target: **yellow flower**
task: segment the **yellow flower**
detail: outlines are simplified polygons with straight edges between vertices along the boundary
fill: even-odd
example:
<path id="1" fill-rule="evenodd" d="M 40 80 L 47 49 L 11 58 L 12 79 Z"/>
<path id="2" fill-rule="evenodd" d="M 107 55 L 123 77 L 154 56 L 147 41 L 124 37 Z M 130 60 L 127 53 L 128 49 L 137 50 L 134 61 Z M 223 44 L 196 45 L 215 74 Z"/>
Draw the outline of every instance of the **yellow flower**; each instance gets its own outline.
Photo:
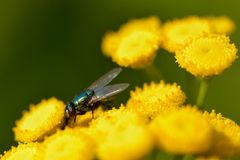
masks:
<path id="1" fill-rule="evenodd" d="M 40 152 L 39 145 L 38 143 L 29 143 L 27 144 L 20 144 L 16 147 L 12 147 L 12 149 L 4 153 L 4 154 L 1 158 L 0 156 L 0 160 L 41 160 L 39 156 Z"/>
<path id="2" fill-rule="evenodd" d="M 177 51 L 175 56 L 177 61 L 181 67 L 186 69 L 187 71 L 196 76 L 203 77 L 217 75 L 221 73 L 233 63 L 233 62 L 237 57 L 236 53 L 237 51 L 235 45 L 230 43 L 230 41 L 228 37 L 224 35 L 211 34 L 209 35 L 203 35 L 196 38 L 195 38 L 189 42 L 181 49 Z"/>
<path id="3" fill-rule="evenodd" d="M 168 51 L 173 53 L 186 43 L 187 40 L 193 37 L 200 35 L 204 33 L 209 33 L 211 32 L 211 28 L 209 23 L 207 19 L 201 18 L 194 16 L 190 16 L 192 17 L 181 18 L 183 19 L 178 19 L 167 22 L 166 23 L 163 27 L 162 31 L 163 37 L 163 47 Z"/>
<path id="4" fill-rule="evenodd" d="M 47 160 L 64 160 L 68 159 L 75 160 L 82 160 L 80 159 L 88 160 L 93 159 L 95 151 L 95 146 L 93 140 L 88 136 L 82 132 L 77 128 L 72 129 L 68 128 L 64 129 L 66 130 L 60 131 L 59 131 L 45 140 L 42 147 L 43 151 L 42 159 Z"/>
<path id="5" fill-rule="evenodd" d="M 165 84 L 162 80 L 160 83 L 156 83 L 152 82 L 151 84 L 144 84 L 143 88 L 136 87 L 135 91 L 131 91 L 131 96 L 126 105 L 128 109 L 136 112 L 140 114 L 148 117 L 153 118 L 157 115 L 167 110 L 175 108 L 182 105 L 184 102 L 186 98 L 184 93 L 181 89 L 176 83 L 172 84 Z"/>
<path id="6" fill-rule="evenodd" d="M 212 134 L 213 131 L 210 124 L 202 116 L 201 112 L 194 108 L 187 106 L 188 107 L 179 108 L 179 110 L 169 112 L 155 118 L 150 125 L 152 131 L 160 148 L 164 149 L 168 152 L 178 154 L 198 154 L 203 153 L 209 150 L 211 146 Z"/>
<path id="7" fill-rule="evenodd" d="M 95 138 L 96 136 L 98 141 L 99 139 L 101 144 L 102 139 L 110 133 L 111 133 L 112 130 L 115 130 L 119 128 L 121 129 L 128 126 L 129 125 L 135 124 L 137 125 L 141 125 L 146 124 L 144 123 L 148 121 L 145 118 L 141 117 L 136 113 L 128 110 L 123 106 L 122 106 L 118 109 L 113 108 L 113 109 L 106 112 L 97 118 L 93 120 L 90 124 L 90 128 L 94 133 L 95 131 Z"/>
<path id="8" fill-rule="evenodd" d="M 15 134 L 15 139 L 20 142 L 30 142 L 40 140 L 46 135 L 50 134 L 56 130 L 56 128 L 60 126 L 64 116 L 64 110 L 65 106 L 63 102 L 58 100 L 55 98 L 51 98 L 47 100 L 43 100 L 40 104 L 30 106 L 30 111 L 24 112 L 22 118 L 16 122 L 16 127 L 12 128 Z"/>
<path id="9" fill-rule="evenodd" d="M 122 38 L 120 43 L 116 52 L 113 56 L 112 58 L 114 62 L 115 62 L 119 65 L 125 67 L 139 68 L 143 68 L 148 65 L 150 65 L 155 57 L 156 53 L 156 51 L 158 48 L 158 36 L 155 35 L 148 31 L 140 30 L 135 30 L 137 31 L 133 31 L 127 35 Z"/>
<path id="10" fill-rule="evenodd" d="M 153 146 L 152 136 L 145 126 L 146 119 L 142 118 L 136 113 L 126 110 L 123 106 L 119 109 L 114 109 L 105 113 L 105 114 L 92 121 L 89 129 L 90 135 L 94 136 L 94 139 L 96 139 L 98 145 L 97 150 L 97 154 L 99 159 L 106 160 L 114 159 L 115 160 L 119 160 L 138 159 L 142 157 L 150 152 Z"/>
<path id="11" fill-rule="evenodd" d="M 215 130 L 214 135 L 213 144 L 214 144 L 209 154 L 214 156 L 223 157 L 240 156 L 240 126 L 233 121 L 227 118 L 223 117 L 220 113 L 218 114 L 216 114 L 214 110 L 210 113 L 206 112 L 204 112 L 203 116 L 208 120 Z"/>
<path id="12" fill-rule="evenodd" d="M 232 33 L 235 29 L 235 24 L 229 17 L 225 16 L 220 16 L 218 17 L 208 17 L 208 19 L 212 27 L 213 32 L 223 34 L 225 33 L 228 34 Z"/>
<path id="13" fill-rule="evenodd" d="M 151 150 L 153 147 L 153 143 L 151 135 L 147 129 L 146 128 L 146 127 L 136 125 L 131 125 L 127 126 L 123 129 L 121 130 L 116 130 L 106 137 L 106 138 L 100 145 L 97 153 L 98 153 L 99 158 L 103 160 L 127 160 L 140 159 L 144 156 L 151 152 Z"/>
<path id="14" fill-rule="evenodd" d="M 102 43 L 102 48 L 103 52 L 106 56 L 111 57 L 114 62 L 121 66 L 125 67 L 138 68 L 142 68 L 152 63 L 155 56 L 161 40 L 160 31 L 160 20 L 156 17 L 148 17 L 150 18 L 138 19 L 129 21 L 128 23 L 121 26 L 118 32 L 108 32 L 104 37 Z"/>

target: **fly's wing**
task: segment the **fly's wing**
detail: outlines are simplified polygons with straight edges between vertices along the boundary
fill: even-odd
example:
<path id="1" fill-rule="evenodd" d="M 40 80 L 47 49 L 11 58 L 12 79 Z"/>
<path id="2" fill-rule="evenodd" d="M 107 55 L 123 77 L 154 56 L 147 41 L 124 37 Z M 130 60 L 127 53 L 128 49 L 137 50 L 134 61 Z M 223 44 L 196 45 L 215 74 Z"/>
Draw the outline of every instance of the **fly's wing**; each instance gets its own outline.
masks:
<path id="1" fill-rule="evenodd" d="M 105 87 L 96 89 L 94 92 L 95 93 L 93 97 L 92 95 L 92 98 L 88 101 L 88 105 L 91 104 L 93 104 L 99 101 L 113 96 L 121 92 L 127 88 L 128 88 L 129 84 L 125 83 L 121 83 L 121 84 L 110 85 Z"/>
<path id="2" fill-rule="evenodd" d="M 101 88 L 105 86 L 111 82 L 121 71 L 123 69 L 119 68 L 115 68 L 111 70 L 102 76 L 88 87 L 88 89 L 93 90 L 98 89 L 96 88 Z"/>

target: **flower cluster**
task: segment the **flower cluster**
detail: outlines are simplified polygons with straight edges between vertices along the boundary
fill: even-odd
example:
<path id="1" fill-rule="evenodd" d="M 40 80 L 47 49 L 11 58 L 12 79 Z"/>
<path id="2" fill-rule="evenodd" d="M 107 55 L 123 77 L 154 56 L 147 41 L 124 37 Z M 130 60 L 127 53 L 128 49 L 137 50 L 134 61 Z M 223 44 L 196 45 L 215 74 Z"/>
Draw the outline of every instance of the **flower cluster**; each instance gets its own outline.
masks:
<path id="1" fill-rule="evenodd" d="M 229 67 L 237 57 L 236 53 L 237 50 L 234 44 L 231 44 L 227 35 L 234 31 L 235 25 L 233 21 L 226 16 L 212 17 L 203 17 L 191 16 L 186 18 L 170 20 L 160 25 L 160 20 L 156 17 L 152 17 L 130 21 L 120 27 L 119 31 L 106 33 L 103 39 L 102 46 L 103 53 L 119 65 L 124 67 L 139 68 L 145 68 L 152 64 L 157 52 L 158 48 L 162 47 L 175 55 L 176 61 L 182 67 L 195 76 L 204 77 L 208 77 L 222 73 L 222 71 Z"/>
<path id="2" fill-rule="evenodd" d="M 236 156 L 240 156 L 240 126 L 232 120 L 225 117 L 213 110 L 210 112 L 199 110 L 207 87 L 200 87 L 199 98 L 201 103 L 193 106 L 186 101 L 188 97 L 177 83 L 170 84 L 163 81 L 157 82 L 146 83 L 141 87 L 137 87 L 130 92 L 130 97 L 126 103 L 106 111 L 100 106 L 94 112 L 94 119 L 91 111 L 83 115 L 78 115 L 74 124 L 70 126 L 64 126 L 64 114 L 65 104 L 61 101 L 55 98 L 51 98 L 43 101 L 36 105 L 31 105 L 29 110 L 24 112 L 22 118 L 16 121 L 16 125 L 13 129 L 18 146 L 12 148 L 0 156 L 0 160 L 63 160 L 67 159 L 76 160 L 82 159 L 87 160 L 95 159 L 106 160 L 121 160 L 158 159 L 157 155 L 163 152 L 170 154 L 179 158 L 178 156 L 191 155 L 198 159 L 212 159 L 216 160 Z M 221 73 L 232 64 L 237 57 L 237 50 L 234 44 L 230 42 L 229 37 L 226 35 L 233 31 L 235 27 L 234 23 L 228 18 L 223 16 L 219 17 L 201 17 L 193 16 L 185 18 L 172 20 L 162 24 L 156 16 L 146 18 L 130 20 L 127 24 L 122 25 L 117 32 L 109 32 L 104 36 L 102 44 L 102 49 L 105 55 L 109 57 L 120 66 L 134 68 L 144 68 L 152 64 L 155 57 L 159 46 L 174 54 L 178 65 L 197 77 L 208 78 Z"/>
<path id="3" fill-rule="evenodd" d="M 14 129 L 16 139 L 19 143 L 19 145 L 6 152 L 1 158 L 1 160 L 11 160 L 9 159 L 26 160 L 30 159 L 39 160 L 59 160 L 68 159 L 75 160 L 84 159 L 88 160 L 95 158 L 105 160 L 117 159 L 121 160 L 140 159 L 150 154 L 156 148 L 163 151 L 174 154 L 182 154 L 212 157 L 228 157 L 236 155 L 240 155 L 240 127 L 233 121 L 218 114 L 213 111 L 210 113 L 206 112 L 202 112 L 195 107 L 190 105 L 185 105 L 185 94 L 177 84 L 167 84 L 162 81 L 158 83 L 145 84 L 143 88 L 137 87 L 137 90 L 131 92 L 131 96 L 126 105 L 121 105 L 118 109 L 114 109 L 105 111 L 100 108 L 96 110 L 96 117 L 92 120 L 90 112 L 78 117 L 75 124 L 72 128 L 66 127 L 60 130 L 62 120 L 56 121 L 60 116 L 63 120 L 62 108 L 56 112 L 53 108 L 58 109 L 63 103 L 55 98 L 51 98 L 31 107 L 30 111 L 24 113 L 23 117 L 18 121 Z M 23 127 L 23 125 L 27 133 L 19 132 Z M 30 123 L 37 125 L 33 128 Z"/>

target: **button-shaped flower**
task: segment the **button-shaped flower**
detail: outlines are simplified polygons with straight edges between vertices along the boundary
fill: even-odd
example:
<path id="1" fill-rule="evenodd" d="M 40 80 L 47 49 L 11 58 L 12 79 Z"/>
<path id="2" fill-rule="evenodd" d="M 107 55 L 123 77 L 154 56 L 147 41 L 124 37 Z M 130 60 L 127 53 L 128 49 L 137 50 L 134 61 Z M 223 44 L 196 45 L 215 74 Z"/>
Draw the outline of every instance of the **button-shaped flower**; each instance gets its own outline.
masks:
<path id="1" fill-rule="evenodd" d="M 211 126 L 206 119 L 202 118 L 202 113 L 196 109 L 197 108 L 187 107 L 179 108 L 179 110 L 171 111 L 155 118 L 150 125 L 152 131 L 157 141 L 159 147 L 163 149 L 168 152 L 176 154 L 191 154 L 189 155 L 204 153 L 210 149 L 211 147 L 212 138 L 213 130 Z"/>
<path id="2" fill-rule="evenodd" d="M 151 64 L 154 59 L 160 44 L 161 39 L 160 32 L 160 20 L 156 17 L 150 17 L 148 18 L 139 19 L 131 20 L 125 24 L 120 27 L 119 31 L 115 32 L 109 32 L 104 36 L 102 44 L 102 48 L 103 52 L 106 56 L 111 57 L 113 61 L 119 65 L 124 67 L 139 68 L 143 68 L 148 65 Z"/>
<path id="3" fill-rule="evenodd" d="M 185 101 L 186 97 L 180 86 L 179 87 L 176 83 L 172 84 L 165 84 L 164 81 L 159 82 L 161 83 L 156 83 L 152 82 L 151 84 L 144 84 L 143 88 L 136 87 L 135 91 L 131 91 L 131 96 L 127 103 L 127 108 L 140 114 L 150 118 L 153 118 L 159 114 L 160 114 L 165 111 L 181 106 Z"/>
<path id="4" fill-rule="evenodd" d="M 207 19 L 198 17 L 196 16 L 193 16 L 184 18 L 180 19 L 176 19 L 171 21 L 166 22 L 163 27 L 162 31 L 163 37 L 163 48 L 172 53 L 174 53 L 186 43 L 190 38 L 200 35 L 204 33 L 211 33 L 211 27 L 209 22 Z"/>
<path id="5" fill-rule="evenodd" d="M 44 100 L 38 104 L 37 105 L 33 105 L 31 106 L 29 111 L 25 111 L 22 118 L 16 122 L 16 127 L 12 128 L 15 134 L 15 140 L 19 141 L 20 142 L 30 142 L 40 140 L 42 140 L 44 136 L 54 132 L 61 124 L 63 120 L 64 114 L 64 110 L 65 106 L 63 102 L 58 100 L 55 98 L 51 98 L 47 100 Z"/>
<path id="6" fill-rule="evenodd" d="M 212 34 L 206 34 L 208 35 L 204 35 L 194 38 L 187 43 L 184 47 L 177 51 L 175 57 L 178 64 L 189 72 L 195 76 L 203 77 L 207 77 L 220 74 L 221 73 L 233 63 L 233 62 L 237 57 L 236 52 L 237 54 L 237 50 L 234 44 L 230 43 L 230 41 L 228 37 L 224 35 Z"/>
<path id="7" fill-rule="evenodd" d="M 64 160 L 68 159 L 75 160 L 81 160 L 79 159 L 89 160 L 93 159 L 95 151 L 95 146 L 93 140 L 87 135 L 83 133 L 80 129 L 76 128 L 72 129 L 73 128 L 68 128 L 62 131 L 59 131 L 53 135 L 47 138 L 46 139 L 42 145 L 43 154 L 42 155 L 42 159 L 47 160 Z"/>
<path id="8" fill-rule="evenodd" d="M 224 117 L 219 113 L 217 114 L 213 109 L 213 111 L 209 113 L 206 111 L 204 112 L 203 117 L 206 118 L 213 127 L 215 129 L 213 142 L 213 147 L 211 148 L 211 152 L 208 153 L 213 156 L 224 157 L 240 156 L 240 126 L 236 123 L 230 119 Z"/>

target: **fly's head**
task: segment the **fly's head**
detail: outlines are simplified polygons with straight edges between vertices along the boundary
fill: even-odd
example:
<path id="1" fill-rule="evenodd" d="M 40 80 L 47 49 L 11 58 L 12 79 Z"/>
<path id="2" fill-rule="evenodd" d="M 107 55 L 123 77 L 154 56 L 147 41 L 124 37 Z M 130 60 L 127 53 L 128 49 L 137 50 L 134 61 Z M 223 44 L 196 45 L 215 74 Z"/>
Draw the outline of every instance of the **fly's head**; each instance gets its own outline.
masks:
<path id="1" fill-rule="evenodd" d="M 74 104 L 71 102 L 66 105 L 64 115 L 64 119 L 65 125 L 72 124 L 74 121 L 75 123 L 76 117 L 76 112 Z"/>

